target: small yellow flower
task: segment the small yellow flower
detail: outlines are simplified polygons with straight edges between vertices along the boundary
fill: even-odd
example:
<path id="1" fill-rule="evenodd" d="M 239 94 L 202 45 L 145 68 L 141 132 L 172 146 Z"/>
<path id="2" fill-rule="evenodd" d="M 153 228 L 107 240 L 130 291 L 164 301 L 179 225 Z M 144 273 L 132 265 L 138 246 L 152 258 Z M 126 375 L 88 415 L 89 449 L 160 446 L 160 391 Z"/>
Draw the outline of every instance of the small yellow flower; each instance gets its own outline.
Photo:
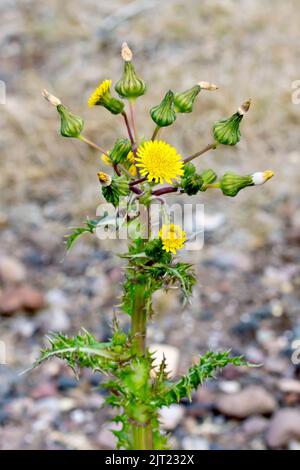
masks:
<path id="1" fill-rule="evenodd" d="M 135 164 L 135 157 L 132 151 L 130 151 L 127 155 L 127 157 L 126 157 L 128 161 L 132 164 Z"/>
<path id="2" fill-rule="evenodd" d="M 183 162 L 180 154 L 178 154 L 176 149 L 163 141 L 158 141 L 153 141 L 145 142 L 138 147 L 137 152 L 137 166 L 141 168 L 140 172 L 142 176 L 147 176 L 148 181 L 154 181 L 157 183 L 172 183 L 172 179 L 178 180 L 183 174 Z"/>
<path id="3" fill-rule="evenodd" d="M 106 165 L 111 166 L 112 166 L 112 163 L 109 156 L 109 152 L 106 153 L 108 154 L 103 154 L 101 155 L 101 159 Z"/>
<path id="4" fill-rule="evenodd" d="M 168 225 L 163 225 L 159 233 L 159 237 L 162 241 L 164 250 L 171 253 L 176 254 L 176 251 L 182 249 L 186 240 L 186 232 L 182 230 L 179 225 L 170 224 Z"/>
<path id="5" fill-rule="evenodd" d="M 130 151 L 127 156 L 126 159 L 131 165 L 129 166 L 128 170 L 133 177 L 136 177 L 137 175 L 137 170 L 135 164 L 135 157 L 132 151 Z"/>
<path id="6" fill-rule="evenodd" d="M 106 94 L 110 91 L 110 87 L 112 82 L 112 80 L 104 80 L 94 91 L 91 95 L 88 101 L 88 106 L 90 107 L 94 107 L 92 106 L 97 105 L 104 96 Z"/>
<path id="7" fill-rule="evenodd" d="M 111 176 L 103 172 L 99 172 L 97 173 L 100 184 L 104 187 L 110 186 L 112 182 L 112 180 Z"/>

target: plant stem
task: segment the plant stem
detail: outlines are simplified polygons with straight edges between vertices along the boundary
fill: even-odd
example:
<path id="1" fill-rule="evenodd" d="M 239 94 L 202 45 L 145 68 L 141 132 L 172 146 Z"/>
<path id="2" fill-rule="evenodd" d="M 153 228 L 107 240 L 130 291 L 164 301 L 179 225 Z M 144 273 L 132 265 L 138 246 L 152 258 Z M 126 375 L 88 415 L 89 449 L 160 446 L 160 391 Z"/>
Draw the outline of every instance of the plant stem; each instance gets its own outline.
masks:
<path id="1" fill-rule="evenodd" d="M 137 144 L 138 140 L 137 130 L 136 126 L 135 115 L 135 100 L 129 99 L 129 104 L 130 114 L 133 130 L 135 143 Z"/>
<path id="2" fill-rule="evenodd" d="M 161 128 L 160 126 L 156 126 L 156 127 L 153 133 L 151 140 L 154 141 L 158 133 Z"/>
<path id="3" fill-rule="evenodd" d="M 216 142 L 213 143 L 208 145 L 201 150 L 188 157 L 184 159 L 184 163 L 187 163 L 199 156 L 203 154 L 212 149 L 214 149 L 217 147 L 218 143 Z"/>
<path id="4" fill-rule="evenodd" d="M 146 315 L 145 300 L 144 296 L 145 292 L 145 285 L 136 283 L 134 293 L 133 307 L 131 329 L 131 333 L 133 337 L 135 337 L 137 348 L 138 355 L 143 356 L 146 351 Z"/>
<path id="5" fill-rule="evenodd" d="M 103 149 L 93 142 L 88 139 L 82 135 L 80 135 L 79 134 L 78 139 L 85 143 L 109 157 L 107 153 Z"/>
<path id="6" fill-rule="evenodd" d="M 209 184 L 205 185 L 205 188 L 203 189 L 216 188 L 220 188 L 220 183 L 211 183 L 213 184 Z"/>
<path id="7" fill-rule="evenodd" d="M 132 145 L 134 145 L 134 140 L 131 129 L 129 123 L 127 115 L 125 111 L 124 111 L 121 113 L 124 119 L 128 134 Z"/>
<path id="8" fill-rule="evenodd" d="M 117 164 L 113 164 L 113 166 L 114 170 L 119 177 L 121 176 L 121 173 L 118 168 Z"/>
<path id="9" fill-rule="evenodd" d="M 131 320 L 131 335 L 135 338 L 138 356 L 144 356 L 146 352 L 146 325 L 147 319 L 145 303 L 145 298 L 146 286 L 141 283 L 136 283 L 134 291 L 133 308 Z M 152 450 L 152 432 L 151 425 L 147 423 L 140 423 L 134 422 L 132 426 L 133 450 Z"/>
<path id="10" fill-rule="evenodd" d="M 131 187 L 138 184 L 145 182 L 147 179 L 147 177 L 142 177 L 142 178 L 135 180 L 129 183 Z"/>
<path id="11" fill-rule="evenodd" d="M 152 195 L 157 196 L 158 196 L 169 193 L 176 192 L 179 190 L 177 189 L 179 188 L 170 186 L 171 187 L 167 187 L 161 188 L 152 192 Z"/>

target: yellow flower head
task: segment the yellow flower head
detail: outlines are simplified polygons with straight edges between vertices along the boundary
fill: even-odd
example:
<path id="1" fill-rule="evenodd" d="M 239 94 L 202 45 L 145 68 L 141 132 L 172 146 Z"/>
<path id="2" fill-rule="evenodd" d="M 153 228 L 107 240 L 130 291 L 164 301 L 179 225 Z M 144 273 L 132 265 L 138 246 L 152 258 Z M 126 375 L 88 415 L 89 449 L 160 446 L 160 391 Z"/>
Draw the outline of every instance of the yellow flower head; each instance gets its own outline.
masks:
<path id="1" fill-rule="evenodd" d="M 179 225 L 170 224 L 168 225 L 163 225 L 159 233 L 159 237 L 162 241 L 164 250 L 171 253 L 176 254 L 176 251 L 182 249 L 186 240 L 186 232 L 182 230 Z"/>
<path id="2" fill-rule="evenodd" d="M 109 93 L 112 80 L 104 80 L 94 91 L 91 95 L 88 101 L 88 106 L 91 107 L 98 104 L 104 96 L 108 93 Z"/>
<path id="3" fill-rule="evenodd" d="M 137 161 L 136 165 L 141 168 L 140 172 L 142 176 L 147 176 L 148 181 L 154 181 L 157 183 L 172 183 L 172 179 L 179 179 L 179 177 L 183 175 L 183 162 L 180 155 L 178 154 L 176 149 L 165 142 L 156 140 L 154 141 L 147 141 L 140 145 L 137 150 Z"/>
<path id="4" fill-rule="evenodd" d="M 112 162 L 109 156 L 109 152 L 108 151 L 105 155 L 104 152 L 101 156 L 101 159 L 106 165 L 111 166 L 112 166 Z"/>
<path id="5" fill-rule="evenodd" d="M 103 172 L 99 172 L 97 173 L 100 184 L 104 187 L 110 186 L 112 182 L 112 180 L 111 176 Z"/>
<path id="6" fill-rule="evenodd" d="M 134 177 L 138 176 L 137 175 L 137 170 L 135 164 L 135 157 L 132 151 L 130 151 L 127 156 L 126 159 L 127 161 L 130 165 L 128 169 L 129 173 Z"/>
<path id="7" fill-rule="evenodd" d="M 135 162 L 135 157 L 132 151 L 130 151 L 127 155 L 127 157 L 126 157 L 129 163 L 130 162 L 132 164 L 136 163 Z"/>

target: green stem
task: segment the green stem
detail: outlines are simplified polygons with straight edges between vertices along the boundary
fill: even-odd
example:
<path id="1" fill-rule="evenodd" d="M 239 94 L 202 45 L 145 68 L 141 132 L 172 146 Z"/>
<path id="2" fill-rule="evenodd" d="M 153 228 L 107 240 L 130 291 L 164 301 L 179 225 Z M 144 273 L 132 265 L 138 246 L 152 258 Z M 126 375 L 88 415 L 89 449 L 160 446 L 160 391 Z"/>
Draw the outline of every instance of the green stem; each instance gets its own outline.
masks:
<path id="1" fill-rule="evenodd" d="M 196 157 L 200 156 L 208 151 L 212 149 L 216 149 L 217 145 L 218 147 L 218 142 L 214 142 L 214 143 L 208 145 L 201 150 L 188 157 L 185 158 L 184 161 L 185 164 L 196 158 Z"/>
<path id="2" fill-rule="evenodd" d="M 78 139 L 87 144 L 93 148 L 97 150 L 105 155 L 109 157 L 106 151 L 104 150 L 96 144 L 82 135 L 80 135 L 79 134 Z"/>
<path id="3" fill-rule="evenodd" d="M 137 355 L 143 357 L 146 353 L 146 326 L 147 318 L 145 302 L 145 298 L 146 286 L 142 283 L 136 282 L 134 291 L 133 308 L 131 319 L 131 333 L 133 338 L 135 339 L 137 351 Z M 151 423 L 133 422 L 132 425 L 132 430 L 133 450 L 153 450 L 153 440 Z"/>
<path id="4" fill-rule="evenodd" d="M 160 126 L 156 126 L 156 127 L 151 138 L 152 141 L 154 141 L 157 136 L 158 133 L 161 128 Z"/>
<path id="5" fill-rule="evenodd" d="M 129 105 L 131 121 L 134 135 L 134 139 L 137 146 L 138 141 L 138 137 L 136 125 L 135 114 L 135 99 L 129 99 Z"/>

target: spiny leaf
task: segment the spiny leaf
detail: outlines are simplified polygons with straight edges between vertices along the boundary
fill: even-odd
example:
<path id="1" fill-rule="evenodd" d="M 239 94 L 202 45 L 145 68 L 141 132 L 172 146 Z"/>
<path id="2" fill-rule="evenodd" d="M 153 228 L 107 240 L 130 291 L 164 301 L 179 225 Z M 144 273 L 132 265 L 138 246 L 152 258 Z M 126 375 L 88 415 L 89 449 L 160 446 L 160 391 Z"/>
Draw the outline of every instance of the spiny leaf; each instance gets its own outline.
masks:
<path id="1" fill-rule="evenodd" d="M 203 384 L 205 380 L 214 377 L 214 373 L 230 364 L 237 366 L 249 365 L 241 356 L 229 357 L 230 351 L 224 352 L 208 352 L 199 358 L 199 363 L 191 367 L 186 375 L 182 376 L 178 382 L 165 391 L 165 395 L 161 397 L 160 406 L 168 406 L 173 403 L 180 401 L 180 399 L 187 397 L 191 400 L 191 394 L 192 390 L 196 390 L 198 386 Z"/>
<path id="2" fill-rule="evenodd" d="M 96 219 L 92 220 L 88 218 L 87 219 L 82 227 L 75 227 L 71 233 L 65 236 L 66 240 L 67 250 L 70 250 L 74 244 L 81 235 L 85 233 L 94 233 L 95 230 L 99 224 L 99 223 L 104 221 L 108 217 L 108 213 L 106 211 L 102 216 Z"/>

